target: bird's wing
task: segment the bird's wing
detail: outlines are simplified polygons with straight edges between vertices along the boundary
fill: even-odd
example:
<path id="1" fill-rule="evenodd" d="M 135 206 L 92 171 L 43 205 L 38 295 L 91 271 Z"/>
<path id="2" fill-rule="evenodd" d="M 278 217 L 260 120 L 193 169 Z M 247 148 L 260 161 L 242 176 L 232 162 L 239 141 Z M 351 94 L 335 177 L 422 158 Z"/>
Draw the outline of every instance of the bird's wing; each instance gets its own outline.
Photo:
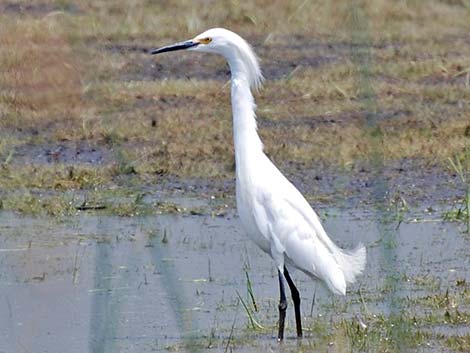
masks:
<path id="1" fill-rule="evenodd" d="M 296 188 L 286 179 L 280 182 L 279 178 L 275 184 L 271 183 L 259 188 L 256 197 L 254 208 L 254 215 L 259 230 L 271 243 L 271 254 L 276 263 L 280 256 L 286 255 L 296 267 L 308 273 L 325 281 L 328 286 L 335 292 L 343 294 L 346 286 L 344 276 L 335 258 L 335 245 L 327 236 L 320 222 L 318 217 L 308 203 Z"/>
<path id="2" fill-rule="evenodd" d="M 316 244 L 321 245 L 331 252 L 335 252 L 336 246 L 327 235 L 322 225 L 318 216 L 304 197 L 291 182 L 289 182 L 278 170 L 277 178 L 273 178 L 274 183 L 267 184 L 259 189 L 258 198 L 258 203 L 266 209 L 263 211 L 271 224 L 277 226 L 281 232 L 294 232 L 303 240 L 308 240 Z"/>

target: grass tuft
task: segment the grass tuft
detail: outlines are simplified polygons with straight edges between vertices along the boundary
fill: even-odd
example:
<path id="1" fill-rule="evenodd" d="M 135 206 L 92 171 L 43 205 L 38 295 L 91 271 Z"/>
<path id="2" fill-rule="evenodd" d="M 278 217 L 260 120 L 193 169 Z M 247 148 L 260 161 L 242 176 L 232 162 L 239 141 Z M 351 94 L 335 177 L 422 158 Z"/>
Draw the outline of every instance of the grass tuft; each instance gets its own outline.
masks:
<path id="1" fill-rule="evenodd" d="M 448 159 L 450 165 L 454 173 L 456 173 L 465 189 L 464 193 L 464 197 L 458 205 L 456 209 L 450 211 L 444 212 L 444 220 L 460 220 L 466 223 L 466 231 L 470 236 L 470 149 L 467 144 L 464 152 L 457 157 Z"/>

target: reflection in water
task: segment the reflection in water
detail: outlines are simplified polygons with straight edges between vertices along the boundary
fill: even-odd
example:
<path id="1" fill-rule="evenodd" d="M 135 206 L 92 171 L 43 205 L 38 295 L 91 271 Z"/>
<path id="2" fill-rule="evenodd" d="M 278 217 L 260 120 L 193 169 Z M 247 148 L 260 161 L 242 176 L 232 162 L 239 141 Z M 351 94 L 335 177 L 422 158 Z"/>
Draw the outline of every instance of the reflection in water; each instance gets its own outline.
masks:
<path id="1" fill-rule="evenodd" d="M 167 295 L 170 306 L 175 318 L 177 327 L 181 338 L 184 345 L 188 351 L 193 352 L 198 351 L 195 341 L 197 331 L 193 324 L 192 311 L 188 306 L 184 289 L 178 280 L 178 276 L 175 269 L 171 261 L 164 260 L 172 257 L 171 251 L 169 247 L 165 247 L 164 243 L 159 236 L 152 236 L 150 239 L 150 245 L 148 248 L 152 258 L 155 262 L 157 272 L 162 274 L 161 280 Z M 159 229 L 166 235 L 169 228 L 164 227 Z M 159 230 L 155 229 L 151 231 L 154 235 Z M 162 308 L 156 308 L 157 315 Z"/>
<path id="2" fill-rule="evenodd" d="M 115 239 L 106 238 L 96 244 L 94 258 L 93 287 L 90 291 L 92 297 L 90 317 L 89 350 L 94 353 L 114 352 L 120 348 L 123 340 L 137 341 L 144 338 L 155 342 L 155 347 L 159 346 L 158 341 L 162 336 L 162 332 L 155 330 L 151 334 L 139 332 L 139 327 L 127 328 L 128 322 L 133 322 L 132 314 L 138 315 L 142 312 L 150 310 L 151 318 L 155 323 L 166 325 L 164 321 L 169 320 L 168 313 L 172 311 L 175 331 L 170 333 L 174 339 L 183 343 L 189 352 L 198 351 L 194 342 L 196 332 L 191 310 L 186 299 L 186 295 L 173 262 L 169 261 L 173 257 L 172 248 L 167 246 L 161 241 L 160 230 L 168 231 L 166 226 L 157 225 L 153 218 L 140 218 L 133 225 L 131 237 L 148 238 L 148 242 L 143 246 L 145 250 L 141 249 L 142 244 L 137 244 L 133 248 L 120 249 L 120 242 L 114 245 L 109 244 Z M 138 272 L 145 268 L 145 262 L 153 262 L 157 281 L 161 282 L 156 286 L 161 289 L 155 294 L 160 297 L 150 303 L 140 303 L 146 295 Z M 95 227 L 95 233 L 113 237 L 117 228 L 109 222 L 102 222 L 99 217 Z M 144 285 L 148 280 L 145 274 Z M 123 233 L 116 236 L 123 237 Z M 176 219 L 171 219 L 171 224 Z M 158 216 L 154 219 L 158 222 Z"/>
<path id="3" fill-rule="evenodd" d="M 93 282 L 94 286 L 91 290 L 92 299 L 90 317 L 89 350 L 93 353 L 98 353 L 115 352 L 114 347 L 115 337 L 117 330 L 121 298 L 116 297 L 121 293 L 113 290 L 121 286 L 115 282 L 116 277 L 113 274 L 113 264 L 111 260 L 114 247 L 109 246 L 106 242 L 101 242 L 96 245 L 94 258 L 95 268 L 93 276 Z M 110 223 L 102 222 L 99 217 L 96 228 L 96 234 L 114 234 L 106 227 Z"/>

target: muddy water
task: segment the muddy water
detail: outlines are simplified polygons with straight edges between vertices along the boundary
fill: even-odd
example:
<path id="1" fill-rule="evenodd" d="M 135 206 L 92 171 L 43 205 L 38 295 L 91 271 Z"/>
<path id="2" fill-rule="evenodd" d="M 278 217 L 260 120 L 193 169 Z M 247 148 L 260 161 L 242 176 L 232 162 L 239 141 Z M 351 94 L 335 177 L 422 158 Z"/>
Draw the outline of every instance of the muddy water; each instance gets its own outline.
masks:
<path id="1" fill-rule="evenodd" d="M 240 230 L 239 220 L 232 211 L 224 217 L 164 215 L 138 218 L 126 218 L 82 215 L 64 220 L 24 217 L 9 213 L 0 213 L 0 352 L 107 352 L 202 351 L 214 345 L 220 351 L 229 350 L 243 352 L 252 350 L 254 340 L 258 351 L 281 350 L 275 341 L 278 292 L 276 271 L 270 259 L 253 245 Z M 321 316 L 346 317 L 354 315 L 364 309 L 361 303 L 363 299 L 369 312 L 386 313 L 403 309 L 403 298 L 421 297 L 452 285 L 458 280 L 470 281 L 469 262 L 470 244 L 456 226 L 438 222 L 408 223 L 376 223 L 376 215 L 360 211 L 350 212 L 330 210 L 323 224 L 331 235 L 341 246 L 351 246 L 361 241 L 368 247 L 368 261 L 366 273 L 345 298 L 332 298 L 321 285 L 313 283 L 301 273 L 293 273 L 303 298 L 302 307 L 307 326 Z M 247 329 L 247 316 L 236 294 L 247 300 L 246 271 L 250 277 L 259 309 L 256 318 L 267 328 L 259 334 Z M 290 306 L 287 336 L 294 336 L 293 314 Z M 296 349 L 296 340 L 287 340 L 282 349 Z M 444 324 L 434 329 L 445 334 L 453 329 Z M 315 333 L 308 333 L 304 343 L 315 338 Z M 469 328 L 458 327 L 465 334 Z M 315 306 L 310 306 L 315 295 Z"/>

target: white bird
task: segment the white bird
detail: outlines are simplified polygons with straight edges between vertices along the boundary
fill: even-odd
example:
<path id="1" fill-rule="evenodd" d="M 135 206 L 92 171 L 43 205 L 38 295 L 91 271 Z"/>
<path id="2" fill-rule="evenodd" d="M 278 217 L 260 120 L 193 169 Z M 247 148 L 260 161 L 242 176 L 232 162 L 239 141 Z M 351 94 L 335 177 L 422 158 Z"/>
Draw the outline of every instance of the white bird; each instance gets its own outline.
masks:
<path id="1" fill-rule="evenodd" d="M 284 290 L 284 284 L 286 280 L 291 290 L 295 313 L 297 336 L 302 337 L 302 330 L 300 308 L 300 295 L 289 274 L 289 270 L 299 269 L 312 278 L 322 280 L 331 291 L 336 294 L 345 295 L 347 283 L 352 283 L 363 270 L 366 262 L 366 250 L 361 244 L 353 251 L 346 251 L 336 246 L 326 233 L 316 213 L 298 190 L 278 169 L 263 152 L 263 146 L 257 131 L 255 111 L 256 107 L 251 89 L 258 90 L 263 80 L 258 60 L 250 46 L 245 40 L 235 33 L 221 28 L 213 28 L 190 40 L 159 48 L 150 53 L 154 54 L 185 49 L 198 52 L 206 52 L 220 54 L 228 61 L 231 71 L 231 92 L 236 170 L 236 197 L 238 214 L 247 233 L 256 244 L 274 260 L 278 272 L 280 291 L 278 340 L 283 340 L 287 303 Z"/>

